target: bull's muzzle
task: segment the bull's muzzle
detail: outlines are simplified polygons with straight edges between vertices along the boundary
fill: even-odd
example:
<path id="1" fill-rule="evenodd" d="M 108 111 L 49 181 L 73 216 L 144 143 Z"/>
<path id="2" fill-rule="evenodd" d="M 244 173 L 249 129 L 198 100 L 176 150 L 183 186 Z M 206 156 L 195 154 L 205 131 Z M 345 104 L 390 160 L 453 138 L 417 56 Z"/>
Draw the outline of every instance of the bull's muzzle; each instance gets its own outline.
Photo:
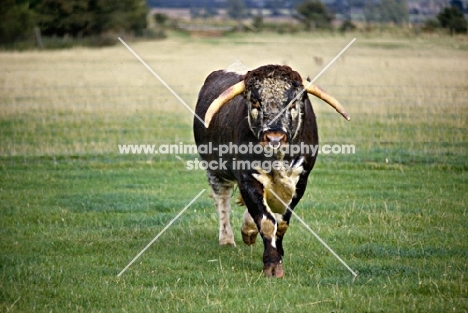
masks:
<path id="1" fill-rule="evenodd" d="M 263 145 L 267 145 L 271 148 L 273 149 L 277 149 L 281 147 L 281 145 L 287 144 L 287 136 L 284 132 L 280 131 L 265 131 L 262 137 L 262 141 Z"/>

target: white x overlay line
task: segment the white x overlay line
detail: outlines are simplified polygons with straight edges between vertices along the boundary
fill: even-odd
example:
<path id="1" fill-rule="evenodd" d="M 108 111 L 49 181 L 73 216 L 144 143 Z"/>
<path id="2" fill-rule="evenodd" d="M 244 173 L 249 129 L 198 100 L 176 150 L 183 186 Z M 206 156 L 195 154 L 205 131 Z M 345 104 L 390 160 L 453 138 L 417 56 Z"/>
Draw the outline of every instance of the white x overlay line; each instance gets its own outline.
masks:
<path id="1" fill-rule="evenodd" d="M 140 256 L 163 234 L 183 213 L 201 196 L 202 193 L 206 191 L 206 189 L 203 189 L 196 197 L 191 200 L 183 210 L 167 224 L 164 228 L 144 249 L 140 251 L 130 263 L 116 276 L 120 277 Z"/>
<path id="2" fill-rule="evenodd" d="M 191 113 L 204 124 L 204 122 L 186 103 L 159 75 L 155 73 L 143 59 L 130 47 L 126 44 L 124 40 L 118 37 L 119 41 L 155 76 Z M 117 276 L 120 277 L 143 253 L 167 230 L 202 194 L 207 189 L 203 189 L 181 212 L 168 223 L 160 233 L 143 249 L 137 254 L 134 258 Z M 270 190 L 287 209 L 324 245 L 356 278 L 357 275 L 324 241 L 281 199 L 271 188 Z M 329 62 L 301 92 L 272 120 L 270 121 L 269 125 L 275 121 L 278 117 L 282 115 L 287 108 L 302 95 L 305 90 L 311 85 L 335 62 L 354 42 L 356 39 L 355 37 L 338 55 Z"/>
<path id="3" fill-rule="evenodd" d="M 308 226 L 288 205 L 272 190 L 270 188 L 269 191 L 273 193 L 278 200 L 301 222 L 318 240 L 347 268 L 353 275 L 355 277 L 359 276 L 338 256 L 338 255 Z"/>
<path id="4" fill-rule="evenodd" d="M 136 57 L 153 75 L 171 92 L 188 110 L 205 125 L 205 123 L 190 107 L 166 82 L 157 74 L 153 71 L 153 70 L 131 47 L 126 44 L 124 40 L 119 37 L 118 36 L 118 40 Z"/>
<path id="5" fill-rule="evenodd" d="M 332 60 L 317 74 L 312 81 L 309 82 L 298 94 L 295 98 L 291 100 L 285 108 L 276 116 L 268 123 L 268 126 L 272 126 L 270 125 L 280 116 L 284 113 L 284 111 L 288 109 L 292 103 L 298 99 L 306 90 L 309 87 L 330 67 L 350 46 L 356 41 L 356 38 L 355 38 L 351 40 L 351 42 L 346 45 Z"/>

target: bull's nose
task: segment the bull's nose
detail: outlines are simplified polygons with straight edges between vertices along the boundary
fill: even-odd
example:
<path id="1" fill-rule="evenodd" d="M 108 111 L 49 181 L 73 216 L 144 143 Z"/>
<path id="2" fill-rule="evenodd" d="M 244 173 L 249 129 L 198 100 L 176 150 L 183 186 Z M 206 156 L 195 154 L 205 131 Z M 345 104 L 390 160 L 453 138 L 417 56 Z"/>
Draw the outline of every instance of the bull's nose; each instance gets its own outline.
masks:
<path id="1" fill-rule="evenodd" d="M 286 142 L 286 136 L 284 133 L 276 132 L 269 132 L 264 135 L 264 140 L 268 145 L 270 147 L 274 149 L 278 149 L 281 145 L 282 143 Z"/>

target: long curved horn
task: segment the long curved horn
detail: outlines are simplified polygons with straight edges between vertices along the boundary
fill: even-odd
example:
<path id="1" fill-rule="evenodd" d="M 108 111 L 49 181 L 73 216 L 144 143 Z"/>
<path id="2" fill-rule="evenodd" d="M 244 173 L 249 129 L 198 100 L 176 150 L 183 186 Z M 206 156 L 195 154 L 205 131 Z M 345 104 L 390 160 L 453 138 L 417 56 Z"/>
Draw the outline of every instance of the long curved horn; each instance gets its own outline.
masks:
<path id="1" fill-rule="evenodd" d="M 212 102 L 207 111 L 205 115 L 205 127 L 208 128 L 212 118 L 223 105 L 230 100 L 236 96 L 242 93 L 245 89 L 245 81 L 241 81 L 233 85 L 227 89 L 216 99 Z"/>
<path id="2" fill-rule="evenodd" d="M 349 115 L 346 112 L 344 108 L 339 102 L 338 100 L 329 94 L 324 90 L 320 87 L 316 85 L 310 84 L 311 83 L 303 79 L 303 84 L 306 88 L 306 91 L 311 94 L 321 99 L 326 102 L 331 106 L 347 120 L 349 121 L 350 119 Z"/>

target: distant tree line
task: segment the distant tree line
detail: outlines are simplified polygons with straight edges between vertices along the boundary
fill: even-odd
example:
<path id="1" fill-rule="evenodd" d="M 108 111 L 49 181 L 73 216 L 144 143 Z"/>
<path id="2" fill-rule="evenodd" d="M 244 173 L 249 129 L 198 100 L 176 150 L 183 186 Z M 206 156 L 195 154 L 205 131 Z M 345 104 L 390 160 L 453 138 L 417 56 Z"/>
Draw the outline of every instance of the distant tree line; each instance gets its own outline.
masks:
<path id="1" fill-rule="evenodd" d="M 148 0 L 148 5 L 151 7 L 178 8 L 213 8 L 217 9 L 226 8 L 227 4 L 230 0 L 219 1 L 221 0 Z M 279 0 L 242 0 L 243 5 L 247 8 L 260 8 L 269 9 L 275 11 L 282 9 L 289 8 L 291 9 L 296 7 L 300 3 L 304 0 L 291 0 L 287 1 Z"/>
<path id="2" fill-rule="evenodd" d="M 468 30 L 468 23 L 459 7 L 454 6 L 444 8 L 437 16 L 437 19 L 441 27 L 448 29 L 452 35 L 456 33 L 466 33 Z"/>
<path id="3" fill-rule="evenodd" d="M 375 2 L 372 0 L 366 0 L 364 7 L 364 12 L 365 18 L 367 22 L 392 23 L 397 25 L 401 25 L 409 22 L 409 17 L 408 4 L 407 0 L 380 0 L 380 2 Z"/>
<path id="4" fill-rule="evenodd" d="M 3 44 L 12 42 L 28 33 L 32 33 L 32 28 L 34 27 L 35 21 L 34 23 L 35 14 L 30 10 L 28 1 L 3 0 L 2 7 L 0 11 L 0 43 Z"/>
<path id="5" fill-rule="evenodd" d="M 75 37 L 80 37 L 100 35 L 110 31 L 129 31 L 139 34 L 146 28 L 146 19 L 149 10 L 145 0 L 64 0 L 3 0 L 2 9 L 0 13 L 0 43 L 9 43 L 31 36 L 33 27 L 38 27 L 43 35 L 50 36 L 62 36 L 67 35 Z"/>
<path id="6" fill-rule="evenodd" d="M 331 23 L 334 19 L 334 15 L 328 11 L 327 7 L 319 0 L 308 0 L 300 4 L 296 7 L 298 15 L 296 17 L 304 23 L 307 29 L 313 30 L 318 29 L 327 29 L 331 28 Z"/>
<path id="7" fill-rule="evenodd" d="M 397 25 L 406 25 L 409 21 L 408 0 L 335 0 L 332 6 L 327 6 L 319 0 L 291 0 L 287 1 L 271 0 L 121 0 L 2 0 L 2 8 L 0 12 L 0 44 L 9 44 L 32 36 L 34 28 L 39 29 L 41 34 L 45 36 L 69 36 L 79 38 L 98 36 L 111 32 L 131 32 L 137 35 L 142 34 L 147 27 L 148 5 L 154 6 L 169 4 L 173 7 L 183 7 L 188 5 L 190 9 L 204 8 L 203 12 L 210 14 L 216 14 L 217 7 L 227 9 L 228 16 L 239 21 L 248 17 L 254 17 L 254 25 L 262 25 L 262 9 L 269 9 L 272 15 L 283 14 L 285 9 L 290 9 L 289 14 L 302 22 L 306 29 L 310 30 L 319 29 L 332 29 L 331 23 L 335 17 L 335 13 L 340 13 L 345 19 L 342 28 L 349 29 L 355 27 L 350 18 L 349 11 L 350 7 L 363 7 L 366 23 L 389 23 Z M 434 28 L 440 27 L 447 28 L 452 34 L 467 32 L 467 22 L 463 13 L 465 9 L 462 0 L 451 0 L 451 5 L 440 12 L 436 19 L 429 21 L 427 25 Z M 160 21 L 155 23 L 162 25 Z"/>

